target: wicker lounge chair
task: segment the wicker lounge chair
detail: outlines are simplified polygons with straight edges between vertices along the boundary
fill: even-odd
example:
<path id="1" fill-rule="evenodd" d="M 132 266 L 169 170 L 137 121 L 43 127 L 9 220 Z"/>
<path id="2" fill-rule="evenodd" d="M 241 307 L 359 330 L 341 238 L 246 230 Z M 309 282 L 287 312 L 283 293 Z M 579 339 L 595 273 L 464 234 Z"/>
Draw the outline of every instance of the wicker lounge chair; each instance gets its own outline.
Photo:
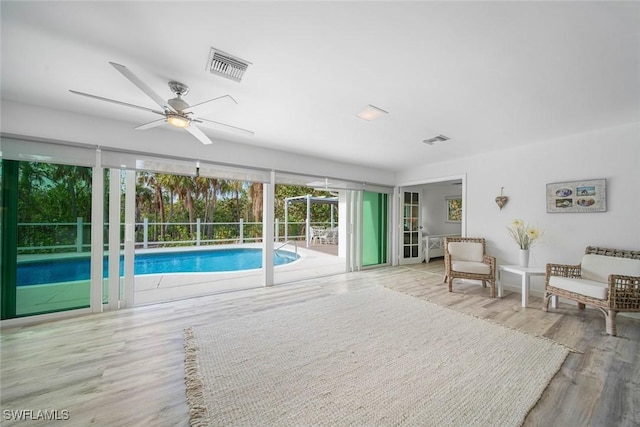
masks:
<path id="1" fill-rule="evenodd" d="M 607 334 L 614 336 L 617 334 L 615 321 L 617 312 L 640 312 L 640 251 L 635 251 L 603 248 L 588 246 L 585 251 L 580 265 L 547 264 L 546 268 L 545 289 L 543 311 L 548 311 L 550 298 L 554 296 L 576 301 L 580 309 L 584 309 L 586 304 L 598 308 L 605 316 Z"/>
<path id="2" fill-rule="evenodd" d="M 485 238 L 445 237 L 444 246 L 445 273 L 444 282 L 448 283 L 448 291 L 452 292 L 453 279 L 457 278 L 464 279 L 481 280 L 483 287 L 487 286 L 488 281 L 490 285 L 490 297 L 495 298 L 496 274 L 496 261 L 495 257 L 487 255 L 485 249 Z"/>

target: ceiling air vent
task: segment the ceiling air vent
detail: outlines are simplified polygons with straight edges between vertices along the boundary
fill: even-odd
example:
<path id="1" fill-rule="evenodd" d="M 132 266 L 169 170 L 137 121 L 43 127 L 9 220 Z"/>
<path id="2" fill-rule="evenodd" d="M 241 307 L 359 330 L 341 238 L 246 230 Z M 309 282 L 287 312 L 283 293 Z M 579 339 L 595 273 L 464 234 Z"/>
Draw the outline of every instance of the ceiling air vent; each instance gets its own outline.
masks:
<path id="1" fill-rule="evenodd" d="M 434 145 L 449 140 L 450 138 L 446 136 L 442 135 L 437 135 L 437 136 L 427 139 L 423 140 L 423 143 L 430 145 Z"/>
<path id="2" fill-rule="evenodd" d="M 212 47 L 209 54 L 206 68 L 209 72 L 235 81 L 240 82 L 246 70 L 251 63 L 223 52 Z"/>

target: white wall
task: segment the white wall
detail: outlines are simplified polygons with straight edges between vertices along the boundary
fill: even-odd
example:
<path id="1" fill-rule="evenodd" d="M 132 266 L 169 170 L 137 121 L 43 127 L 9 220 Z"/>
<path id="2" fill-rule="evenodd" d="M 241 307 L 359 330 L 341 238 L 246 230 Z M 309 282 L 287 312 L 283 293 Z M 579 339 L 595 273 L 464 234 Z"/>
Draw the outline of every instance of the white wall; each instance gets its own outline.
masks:
<path id="1" fill-rule="evenodd" d="M 506 228 L 516 217 L 545 230 L 543 243 L 532 249 L 531 265 L 544 266 L 547 262 L 578 263 L 587 245 L 640 250 L 640 124 L 636 124 L 610 129 L 606 129 L 559 139 L 447 162 L 417 167 L 398 174 L 398 184 L 413 183 L 456 174 L 467 173 L 467 194 L 466 207 L 468 236 L 481 236 L 487 238 L 488 252 L 496 256 L 499 264 L 518 264 L 517 247 L 506 232 Z M 546 183 L 599 178 L 607 179 L 607 213 L 546 213 Z M 510 200 L 501 211 L 493 200 L 499 195 L 501 186 Z M 532 282 L 532 291 L 539 293 L 542 289 L 542 281 Z M 452 138 L 450 148 L 456 143 Z"/>

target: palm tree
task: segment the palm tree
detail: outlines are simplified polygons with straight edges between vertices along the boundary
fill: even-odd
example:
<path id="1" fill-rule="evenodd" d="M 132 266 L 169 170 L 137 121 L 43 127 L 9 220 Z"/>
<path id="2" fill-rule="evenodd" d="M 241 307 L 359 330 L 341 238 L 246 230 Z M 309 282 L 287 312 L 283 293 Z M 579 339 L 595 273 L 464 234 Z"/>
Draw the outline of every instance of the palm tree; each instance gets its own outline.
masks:
<path id="1" fill-rule="evenodd" d="M 189 176 L 176 176 L 177 178 L 176 192 L 179 198 L 183 201 L 184 205 L 188 213 L 189 231 L 193 236 L 194 230 L 193 225 L 195 221 L 195 217 L 194 196 L 196 188 L 195 182 L 193 178 Z"/>
<path id="2" fill-rule="evenodd" d="M 38 189 L 48 181 L 45 168 L 47 164 L 32 162 L 18 162 L 19 172 L 19 182 L 18 186 L 19 190 L 18 196 L 19 216 L 22 222 L 41 222 L 43 218 L 42 212 L 43 206 L 38 203 L 34 195 L 34 189 Z"/>
<path id="3" fill-rule="evenodd" d="M 75 219 L 79 215 L 78 210 L 77 195 L 78 187 L 91 185 L 91 169 L 83 166 L 76 166 L 52 164 L 51 167 L 51 175 L 50 177 L 53 182 L 66 185 L 67 193 L 69 198 L 68 201 L 70 204 L 70 217 Z"/>
<path id="4" fill-rule="evenodd" d="M 253 216 L 253 220 L 257 223 L 262 221 L 263 207 L 263 184 L 259 182 L 252 182 L 249 187 L 249 196 L 251 200 L 252 212 Z M 258 237 L 263 233 L 258 229 L 254 229 L 253 233 L 254 237 Z"/>
<path id="5" fill-rule="evenodd" d="M 253 182 L 249 187 L 249 195 L 251 200 L 252 206 L 252 211 L 255 222 L 259 222 L 262 220 L 263 206 L 263 184 L 259 182 Z"/>
<path id="6" fill-rule="evenodd" d="M 169 193 L 169 212 L 167 220 L 163 225 L 163 236 L 169 232 L 169 226 L 173 219 L 174 213 L 174 204 L 176 189 L 179 185 L 179 177 L 175 175 L 169 174 L 158 174 L 157 179 Z"/>
<path id="7" fill-rule="evenodd" d="M 217 200 L 217 196 L 220 184 L 217 178 L 201 177 L 196 177 L 195 180 L 197 192 L 198 195 L 204 197 L 204 222 L 206 223 L 213 222 Z M 208 239 L 212 238 L 213 230 L 213 226 L 209 224 L 206 224 L 204 232 Z"/>
<path id="8" fill-rule="evenodd" d="M 149 211 L 153 212 L 153 202 L 154 196 L 150 188 L 141 184 L 139 181 L 136 185 L 135 208 L 135 223 L 139 223 L 143 221 L 143 215 L 147 215 Z M 154 232 L 153 239 L 157 241 L 157 227 L 153 227 Z M 136 239 L 137 242 L 142 240 L 139 235 Z M 135 230 L 138 232 L 138 229 Z"/>
<path id="9" fill-rule="evenodd" d="M 148 188 L 150 188 L 153 194 L 153 205 L 154 221 L 158 223 L 158 214 L 160 217 L 160 223 L 165 223 L 165 219 L 164 202 L 162 180 L 157 178 L 159 174 L 155 174 L 152 172 L 139 172 L 138 179 L 139 183 Z M 157 240 L 157 228 L 154 232 L 154 240 Z M 161 238 L 164 239 L 164 230 L 161 229 Z"/>
<path id="10" fill-rule="evenodd" d="M 234 196 L 235 201 L 236 215 L 236 220 L 239 221 L 241 217 L 240 206 L 240 193 L 243 189 L 243 182 L 234 180 L 229 182 L 230 189 Z"/>

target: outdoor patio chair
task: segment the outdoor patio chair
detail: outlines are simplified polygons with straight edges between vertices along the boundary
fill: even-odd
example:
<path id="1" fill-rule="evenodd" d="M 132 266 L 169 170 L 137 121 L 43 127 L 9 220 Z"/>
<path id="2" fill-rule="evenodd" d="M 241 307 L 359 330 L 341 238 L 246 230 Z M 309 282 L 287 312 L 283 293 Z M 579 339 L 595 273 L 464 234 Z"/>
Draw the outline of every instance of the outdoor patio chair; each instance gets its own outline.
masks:
<path id="1" fill-rule="evenodd" d="M 337 227 L 333 227 L 329 229 L 328 229 L 326 234 L 324 238 L 324 243 L 329 244 L 337 244 L 338 240 L 338 229 Z"/>
<path id="2" fill-rule="evenodd" d="M 317 227 L 309 227 L 310 231 L 311 240 L 310 241 L 311 244 L 316 244 L 326 242 L 326 235 L 327 231 L 323 228 Z"/>

